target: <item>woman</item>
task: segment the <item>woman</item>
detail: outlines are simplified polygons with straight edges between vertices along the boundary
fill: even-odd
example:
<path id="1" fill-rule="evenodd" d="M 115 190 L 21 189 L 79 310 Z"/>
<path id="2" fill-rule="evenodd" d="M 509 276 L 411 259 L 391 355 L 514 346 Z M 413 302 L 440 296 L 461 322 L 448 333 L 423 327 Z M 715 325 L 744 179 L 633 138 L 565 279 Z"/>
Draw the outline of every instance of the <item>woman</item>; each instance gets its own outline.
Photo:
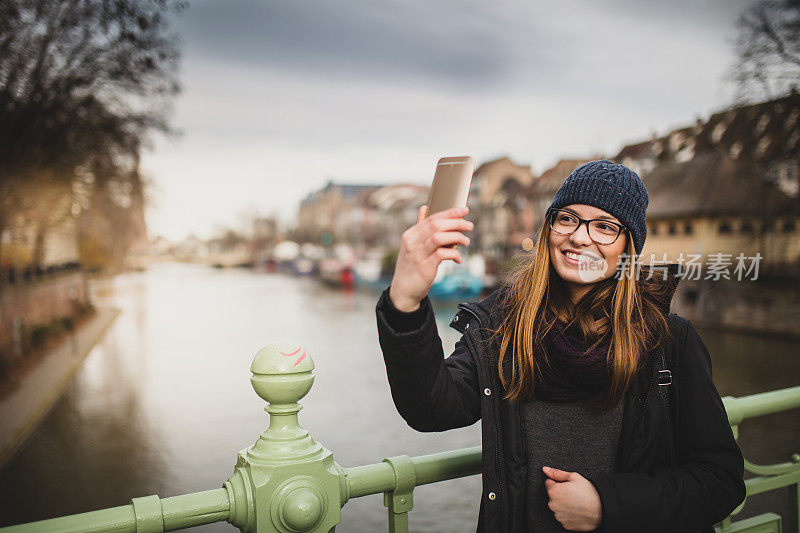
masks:
<path id="1" fill-rule="evenodd" d="M 478 531 L 510 531 L 705 532 L 725 517 L 744 499 L 743 460 L 732 434 L 721 399 L 712 382 L 709 354 L 691 323 L 668 311 L 675 283 L 643 279 L 631 258 L 642 251 L 646 235 L 645 212 L 649 199 L 641 178 L 628 168 L 603 159 L 577 167 L 556 193 L 529 261 L 520 266 L 507 285 L 477 304 L 462 304 L 451 325 L 464 334 L 445 360 L 427 293 L 442 260 L 462 261 L 455 245 L 469 246 L 467 208 L 457 208 L 427 217 L 422 206 L 417 223 L 404 233 L 392 284 L 382 295 L 376 308 L 380 341 L 395 406 L 410 426 L 420 431 L 441 431 L 482 421 L 483 487 Z M 671 401 L 663 396 L 671 388 Z"/>

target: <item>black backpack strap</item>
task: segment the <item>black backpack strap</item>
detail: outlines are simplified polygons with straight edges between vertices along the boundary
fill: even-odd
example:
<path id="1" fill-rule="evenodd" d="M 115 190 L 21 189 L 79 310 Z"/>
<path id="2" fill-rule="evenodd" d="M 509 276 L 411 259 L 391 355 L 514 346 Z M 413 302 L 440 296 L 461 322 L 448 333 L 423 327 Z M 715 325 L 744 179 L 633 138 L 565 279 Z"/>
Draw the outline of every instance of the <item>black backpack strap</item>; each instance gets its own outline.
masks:
<path id="1" fill-rule="evenodd" d="M 676 458 L 675 435 L 673 430 L 672 415 L 672 382 L 673 378 L 672 373 L 667 364 L 664 346 L 658 347 L 658 358 L 657 363 L 658 365 L 657 388 L 663 404 L 666 422 L 666 429 L 668 445 L 669 462 L 672 466 L 676 464 Z"/>

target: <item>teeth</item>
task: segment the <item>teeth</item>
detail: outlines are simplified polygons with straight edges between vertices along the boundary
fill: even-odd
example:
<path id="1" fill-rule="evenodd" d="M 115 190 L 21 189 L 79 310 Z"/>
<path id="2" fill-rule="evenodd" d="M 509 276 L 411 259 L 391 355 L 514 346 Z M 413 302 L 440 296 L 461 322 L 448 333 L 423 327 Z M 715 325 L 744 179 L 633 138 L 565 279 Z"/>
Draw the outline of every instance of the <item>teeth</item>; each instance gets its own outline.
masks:
<path id="1" fill-rule="evenodd" d="M 596 261 L 598 258 L 588 254 L 577 254 L 573 252 L 563 252 L 569 258 L 578 261 Z"/>

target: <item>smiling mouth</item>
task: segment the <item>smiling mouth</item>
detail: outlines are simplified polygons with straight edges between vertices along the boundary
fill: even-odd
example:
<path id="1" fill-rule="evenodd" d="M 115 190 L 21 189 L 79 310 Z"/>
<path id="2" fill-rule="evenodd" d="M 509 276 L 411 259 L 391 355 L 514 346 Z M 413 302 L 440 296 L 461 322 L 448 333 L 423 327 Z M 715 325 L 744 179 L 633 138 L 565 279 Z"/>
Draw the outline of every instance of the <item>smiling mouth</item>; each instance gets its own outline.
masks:
<path id="1" fill-rule="evenodd" d="M 581 262 L 597 261 L 601 259 L 601 258 L 593 254 L 585 253 L 578 254 L 573 252 L 567 251 L 562 251 L 563 255 L 572 261 Z"/>

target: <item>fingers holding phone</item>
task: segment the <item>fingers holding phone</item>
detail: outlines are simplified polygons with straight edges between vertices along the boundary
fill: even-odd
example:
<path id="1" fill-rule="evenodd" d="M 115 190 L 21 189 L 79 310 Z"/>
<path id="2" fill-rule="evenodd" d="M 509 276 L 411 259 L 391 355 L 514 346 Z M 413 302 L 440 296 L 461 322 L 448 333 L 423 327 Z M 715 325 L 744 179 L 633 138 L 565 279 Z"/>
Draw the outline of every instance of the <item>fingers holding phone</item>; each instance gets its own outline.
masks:
<path id="1" fill-rule="evenodd" d="M 457 250 L 457 245 L 468 246 L 471 240 L 463 232 L 473 230 L 473 224 L 463 218 L 469 210 L 465 207 L 457 207 L 437 213 L 426 219 L 422 227 L 422 235 L 425 240 L 425 251 L 430 255 L 434 255 L 437 251 L 442 259 L 451 259 L 462 264 L 462 259 Z M 454 254 L 445 252 L 455 252 Z"/>
<path id="2" fill-rule="evenodd" d="M 474 165 L 474 159 L 468 156 L 442 158 L 438 161 L 426 206 L 420 207 L 416 224 L 404 232 L 390 290 L 390 297 L 394 305 L 402 311 L 413 311 L 419 307 L 419 303 L 427 294 L 434 281 L 440 262 L 450 259 L 462 264 L 462 259 L 456 245 L 468 246 L 470 241 L 462 232 L 473 230 L 473 224 L 463 218 L 468 212 L 467 203 Z"/>
<path id="3" fill-rule="evenodd" d="M 468 212 L 468 207 L 453 208 L 425 217 L 426 207 L 422 206 L 418 214 L 418 222 L 405 231 L 403 235 L 390 291 L 390 297 L 393 303 L 399 310 L 409 312 L 417 309 L 421 301 L 427 294 L 436 276 L 439 264 L 448 258 L 461 264 L 462 260 L 460 253 L 453 246 L 457 244 L 468 246 L 471 240 L 463 233 L 473 230 L 473 223 L 463 218 Z"/>

